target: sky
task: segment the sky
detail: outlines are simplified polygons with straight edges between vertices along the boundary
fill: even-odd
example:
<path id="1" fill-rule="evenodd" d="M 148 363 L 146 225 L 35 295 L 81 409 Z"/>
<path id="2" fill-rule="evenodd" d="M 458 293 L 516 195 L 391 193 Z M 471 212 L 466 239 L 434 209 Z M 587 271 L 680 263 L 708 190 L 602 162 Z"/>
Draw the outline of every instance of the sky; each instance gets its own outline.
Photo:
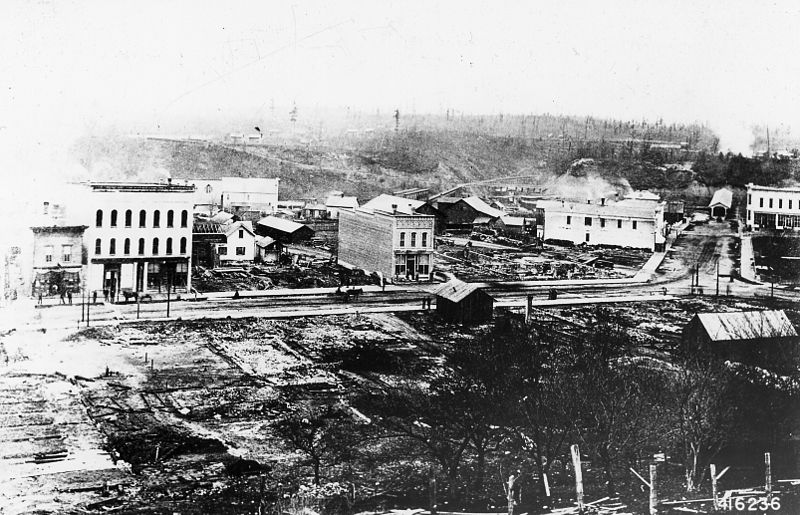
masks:
<path id="1" fill-rule="evenodd" d="M 0 9 L 0 167 L 4 156 L 33 176 L 67 164 L 67 146 L 76 136 L 112 126 L 124 131 L 130 125 L 154 133 L 178 120 L 263 110 L 267 104 L 332 107 L 439 114 L 450 108 L 469 113 L 554 113 L 641 120 L 662 118 L 669 122 L 706 122 L 720 135 L 722 150 L 748 151 L 752 124 L 783 126 L 790 131 L 800 118 L 800 60 L 795 57 L 800 45 L 800 6 L 795 2 L 693 1 L 627 2 L 558 1 L 452 2 L 393 1 L 282 2 L 4 0 Z"/>

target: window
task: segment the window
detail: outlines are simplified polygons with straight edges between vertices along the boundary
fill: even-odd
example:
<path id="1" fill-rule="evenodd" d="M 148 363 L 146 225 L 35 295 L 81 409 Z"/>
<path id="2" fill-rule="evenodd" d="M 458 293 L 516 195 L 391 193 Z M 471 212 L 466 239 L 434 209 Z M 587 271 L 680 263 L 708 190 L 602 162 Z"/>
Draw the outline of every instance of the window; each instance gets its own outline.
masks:
<path id="1" fill-rule="evenodd" d="M 143 229 L 146 225 L 146 211 L 144 210 L 140 210 L 139 215 L 139 227 Z"/>
<path id="2" fill-rule="evenodd" d="M 166 246 L 165 251 L 168 255 L 172 254 L 173 248 L 172 242 L 173 244 L 172 238 L 167 238 L 166 241 Z"/>
<path id="3" fill-rule="evenodd" d="M 100 227 L 102 226 L 103 218 L 103 211 L 101 210 L 97 210 L 96 213 L 96 227 Z"/>
<path id="4" fill-rule="evenodd" d="M 118 216 L 117 210 L 113 210 L 111 211 L 110 220 L 110 226 L 112 227 L 116 227 L 117 225 L 117 214 Z"/>
<path id="5" fill-rule="evenodd" d="M 159 251 L 159 240 L 158 238 L 154 238 L 152 244 L 152 253 L 153 255 L 157 255 Z"/>
<path id="6" fill-rule="evenodd" d="M 72 245 L 70 244 L 64 244 L 66 245 L 62 245 L 62 261 L 67 262 L 71 262 L 72 260 Z"/>
<path id="7" fill-rule="evenodd" d="M 566 223 L 567 225 L 571 225 L 571 216 L 569 215 L 567 215 L 566 219 Z"/>
<path id="8" fill-rule="evenodd" d="M 759 197 L 759 207 L 763 208 L 764 206 L 764 200 L 762 196 L 760 199 Z"/>
<path id="9" fill-rule="evenodd" d="M 244 237 L 244 231 L 245 230 L 241 229 L 238 231 L 238 235 L 239 239 L 243 239 Z"/>
<path id="10" fill-rule="evenodd" d="M 778 199 L 778 208 L 781 209 L 782 209 L 783 205 L 783 203 L 782 199 Z"/>
<path id="11" fill-rule="evenodd" d="M 125 227 L 129 229 L 132 225 L 132 211 L 130 210 L 126 210 L 125 215 Z"/>
<path id="12" fill-rule="evenodd" d="M 180 240 L 180 252 L 181 254 L 185 254 L 187 250 L 187 239 L 183 236 Z"/>
<path id="13" fill-rule="evenodd" d="M 769 208 L 772 208 L 773 206 L 773 200 L 771 197 L 769 200 Z"/>
<path id="14" fill-rule="evenodd" d="M 428 255 L 419 255 L 418 258 L 417 272 L 420 274 L 427 275 L 430 271 L 430 259 Z"/>
<path id="15" fill-rule="evenodd" d="M 590 217 L 585 217 L 585 226 L 592 226 L 592 218 Z"/>
<path id="16" fill-rule="evenodd" d="M 138 243 L 138 254 L 140 255 L 144 255 L 145 253 L 145 239 L 143 238 L 139 238 Z"/>
<path id="17" fill-rule="evenodd" d="M 622 228 L 622 220 L 618 220 L 617 224 L 617 228 L 620 229 Z"/>
<path id="18" fill-rule="evenodd" d="M 155 228 L 160 227 L 160 212 L 159 210 L 155 210 L 153 214 L 153 227 Z"/>
<path id="19" fill-rule="evenodd" d="M 586 233 L 585 237 L 585 241 L 588 243 L 590 240 L 590 234 L 588 233 Z"/>
<path id="20" fill-rule="evenodd" d="M 427 232 L 423 232 L 421 235 L 421 246 L 423 247 L 427 247 L 427 240 L 428 234 Z"/>
<path id="21" fill-rule="evenodd" d="M 181 214 L 181 227 L 185 229 L 188 225 L 188 212 L 187 210 L 183 210 Z"/>
<path id="22" fill-rule="evenodd" d="M 752 194 L 748 194 L 748 205 L 751 204 L 752 204 Z"/>
<path id="23" fill-rule="evenodd" d="M 171 229 L 174 225 L 174 211 L 172 210 L 168 210 L 167 215 L 167 219 L 166 226 Z"/>
<path id="24" fill-rule="evenodd" d="M 48 245 L 44 247 L 45 253 L 45 262 L 52 262 L 53 260 L 53 247 L 52 245 Z"/>
<path id="25" fill-rule="evenodd" d="M 213 190 L 211 185 L 209 184 L 208 183 L 205 189 L 206 194 L 211 194 Z"/>
<path id="26" fill-rule="evenodd" d="M 792 208 L 792 201 L 790 198 L 788 201 L 788 209 L 791 210 Z"/>
<path id="27" fill-rule="evenodd" d="M 109 242 L 109 254 L 111 255 L 115 255 L 116 251 L 116 242 L 115 238 L 111 238 Z"/>
<path id="28" fill-rule="evenodd" d="M 244 256 L 246 248 L 244 247 L 236 247 L 236 255 L 240 256 Z"/>
<path id="29" fill-rule="evenodd" d="M 410 236 L 410 245 L 411 247 L 415 247 L 416 245 L 416 232 L 412 232 Z"/>
<path id="30" fill-rule="evenodd" d="M 97 255 L 101 254 L 101 238 L 100 240 L 99 238 L 95 240 L 95 254 Z"/>
<path id="31" fill-rule="evenodd" d="M 130 238 L 125 238 L 124 242 L 123 251 L 124 255 L 128 255 L 130 254 L 131 246 L 131 242 Z"/>
<path id="32" fill-rule="evenodd" d="M 637 221 L 632 221 L 632 229 L 635 230 L 637 229 Z"/>
<path id="33" fill-rule="evenodd" d="M 397 276 L 401 276 L 405 274 L 406 270 L 406 266 L 404 262 L 400 263 L 395 264 L 395 275 Z"/>
<path id="34" fill-rule="evenodd" d="M 400 232 L 400 236 L 399 245 L 400 247 L 404 247 L 405 245 L 405 232 Z"/>
<path id="35" fill-rule="evenodd" d="M 605 228 L 605 219 L 601 218 L 600 219 L 600 226 L 601 228 Z"/>
<path id="36" fill-rule="evenodd" d="M 227 254 L 227 247 L 223 245 L 222 245 L 218 247 L 218 254 L 222 256 L 228 255 Z"/>

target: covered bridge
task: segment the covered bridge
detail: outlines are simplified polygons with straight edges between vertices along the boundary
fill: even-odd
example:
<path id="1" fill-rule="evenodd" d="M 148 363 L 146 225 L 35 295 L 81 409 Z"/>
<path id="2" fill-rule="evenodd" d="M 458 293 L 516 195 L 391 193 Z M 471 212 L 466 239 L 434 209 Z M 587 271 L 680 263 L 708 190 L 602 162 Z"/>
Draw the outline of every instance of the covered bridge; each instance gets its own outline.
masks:
<path id="1" fill-rule="evenodd" d="M 733 195 L 731 191 L 723 187 L 715 192 L 710 203 L 709 202 L 710 213 L 712 217 L 717 217 L 726 218 L 731 207 Z"/>

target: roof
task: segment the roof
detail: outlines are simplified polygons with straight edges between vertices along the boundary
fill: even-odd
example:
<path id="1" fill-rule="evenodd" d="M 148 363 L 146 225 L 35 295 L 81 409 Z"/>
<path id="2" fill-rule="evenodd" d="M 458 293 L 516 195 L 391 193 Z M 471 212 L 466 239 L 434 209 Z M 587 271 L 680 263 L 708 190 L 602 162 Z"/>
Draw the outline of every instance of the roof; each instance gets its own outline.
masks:
<path id="1" fill-rule="evenodd" d="M 462 198 L 463 197 L 441 196 L 432 201 L 438 204 L 453 204 L 461 200 Z"/>
<path id="2" fill-rule="evenodd" d="M 397 211 L 404 214 L 414 214 L 414 210 L 424 204 L 424 201 L 417 200 L 385 194 L 382 194 L 361 206 L 362 209 L 369 211 L 381 211 L 393 213 L 393 205 L 397 205 Z"/>
<path id="3" fill-rule="evenodd" d="M 255 241 L 256 246 L 264 248 L 268 247 L 274 244 L 276 240 L 270 237 L 266 236 L 256 236 Z"/>
<path id="4" fill-rule="evenodd" d="M 222 225 L 218 223 L 212 222 L 195 222 L 193 225 L 193 233 L 198 234 L 211 234 L 222 233 Z"/>
<path id="5" fill-rule="evenodd" d="M 176 192 L 189 193 L 195 191 L 195 185 L 182 185 L 170 182 L 168 183 L 109 182 L 93 182 L 89 185 L 92 191 L 107 192 Z"/>
<path id="6" fill-rule="evenodd" d="M 491 222 L 493 218 L 492 217 L 484 216 L 478 216 L 473 220 L 473 224 L 487 224 Z"/>
<path id="7" fill-rule="evenodd" d="M 797 332 L 787 317 L 784 311 L 780 310 L 760 311 L 698 314 L 695 316 L 708 334 L 712 341 L 752 340 L 766 338 L 775 338 L 798 337 Z"/>
<path id="8" fill-rule="evenodd" d="M 256 224 L 282 232 L 291 234 L 306 227 L 305 225 L 289 220 L 273 216 L 268 216 L 258 221 Z"/>
<path id="9" fill-rule="evenodd" d="M 225 226 L 225 232 L 226 236 L 228 236 L 237 230 L 242 229 L 248 231 L 251 235 L 255 235 L 251 221 L 247 220 L 248 221 L 238 221 L 231 224 Z"/>
<path id="10" fill-rule="evenodd" d="M 342 208 L 352 208 L 354 209 L 359 207 L 357 197 L 353 196 L 345 196 L 331 195 L 326 199 L 325 204 L 327 207 Z"/>
<path id="11" fill-rule="evenodd" d="M 710 203 L 709 204 L 709 208 L 717 205 L 721 205 L 727 208 L 730 208 L 732 204 L 732 192 L 727 189 L 723 188 L 716 191 L 715 192 Z"/>
<path id="12" fill-rule="evenodd" d="M 221 211 L 214 215 L 211 219 L 212 222 L 219 223 L 226 223 L 233 219 L 233 214 Z"/>
<path id="13" fill-rule="evenodd" d="M 504 225 L 509 226 L 516 226 L 523 227 L 525 224 L 525 218 L 522 217 L 504 216 L 500 218 Z"/>
<path id="14" fill-rule="evenodd" d="M 480 286 L 476 283 L 467 283 L 457 279 L 453 279 L 434 289 L 432 293 L 437 296 L 444 298 L 452 302 L 460 302 L 474 292 L 480 290 Z"/>
<path id="15" fill-rule="evenodd" d="M 660 201 L 660 196 L 649 191 L 645 190 L 636 190 L 624 196 L 625 199 L 636 200 Z"/>
<path id="16" fill-rule="evenodd" d="M 307 204 L 302 208 L 305 210 L 318 210 L 323 211 L 327 210 L 327 206 L 324 204 L 316 203 L 312 203 L 314 204 Z"/>
<path id="17" fill-rule="evenodd" d="M 793 192 L 795 193 L 800 192 L 800 185 L 785 186 L 785 187 L 770 186 L 756 185 L 752 183 L 748 183 L 746 186 L 749 191 L 753 190 L 760 191 L 785 192 Z"/>
<path id="18" fill-rule="evenodd" d="M 503 211 L 496 209 L 490 206 L 480 198 L 476 196 L 472 196 L 462 199 L 461 199 L 471 207 L 477 211 L 487 216 L 494 218 L 500 217 L 505 214 Z"/>
<path id="19" fill-rule="evenodd" d="M 545 200 L 537 201 L 537 208 L 543 208 L 546 216 L 556 213 L 561 213 L 569 215 L 586 215 L 604 218 L 634 218 L 652 221 L 655 217 L 657 211 L 664 207 L 663 203 L 644 202 L 636 199 L 628 199 L 618 202 L 608 202 L 604 204 L 554 200 Z"/>

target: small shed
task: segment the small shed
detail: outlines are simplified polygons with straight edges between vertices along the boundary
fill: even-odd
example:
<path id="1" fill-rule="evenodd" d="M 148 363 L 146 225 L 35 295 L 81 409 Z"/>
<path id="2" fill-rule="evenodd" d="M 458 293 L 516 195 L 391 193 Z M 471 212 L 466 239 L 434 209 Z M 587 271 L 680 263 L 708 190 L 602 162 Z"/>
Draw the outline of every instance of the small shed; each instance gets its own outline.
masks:
<path id="1" fill-rule="evenodd" d="M 256 260 L 259 260 L 264 263 L 274 263 L 278 261 L 280 253 L 280 244 L 272 238 L 265 236 L 256 236 L 255 240 Z"/>
<path id="2" fill-rule="evenodd" d="M 709 205 L 711 216 L 716 217 L 726 218 L 732 204 L 733 195 L 731 191 L 723 187 L 715 192 Z"/>
<path id="3" fill-rule="evenodd" d="M 212 222 L 195 221 L 193 225 L 192 240 L 192 258 L 191 262 L 193 266 L 200 266 L 212 268 L 219 265 L 218 256 L 215 249 L 218 245 L 227 243 L 227 238 L 225 234 L 225 230 L 221 224 Z"/>
<path id="4" fill-rule="evenodd" d="M 794 359 L 798 356 L 797 349 L 800 344 L 800 338 L 796 330 L 783 310 L 766 310 L 719 313 L 708 313 L 696 314 L 683 329 L 683 344 L 686 350 L 706 350 L 724 358 L 750 364 L 794 368 Z"/>
<path id="5" fill-rule="evenodd" d="M 256 225 L 256 234 L 262 236 L 267 236 L 283 244 L 303 242 L 311 239 L 314 235 L 314 230 L 306 225 L 274 216 L 268 216 L 258 221 Z"/>
<path id="6" fill-rule="evenodd" d="M 482 322 L 491 319 L 493 314 L 493 305 L 494 299 L 477 285 L 454 279 L 437 287 L 433 292 L 437 299 L 436 312 L 449 321 L 464 324 Z"/>

